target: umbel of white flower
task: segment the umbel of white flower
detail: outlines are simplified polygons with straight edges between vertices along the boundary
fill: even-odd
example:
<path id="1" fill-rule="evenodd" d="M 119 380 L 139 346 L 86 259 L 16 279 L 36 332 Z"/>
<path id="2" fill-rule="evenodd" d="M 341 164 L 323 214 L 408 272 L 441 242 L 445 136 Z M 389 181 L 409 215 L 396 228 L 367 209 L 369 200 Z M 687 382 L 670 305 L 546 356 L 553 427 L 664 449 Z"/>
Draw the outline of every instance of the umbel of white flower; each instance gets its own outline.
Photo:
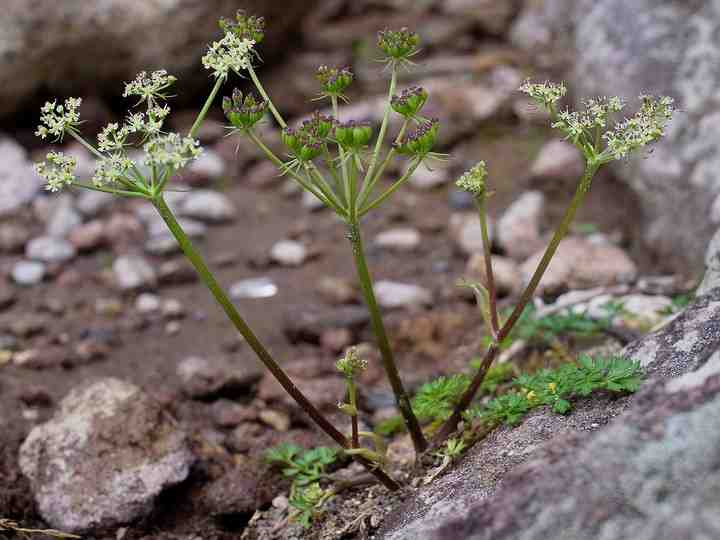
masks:
<path id="1" fill-rule="evenodd" d="M 79 107 L 81 99 L 68 98 L 62 106 L 50 101 L 42 108 L 41 123 L 36 134 L 43 138 L 51 134 L 58 141 L 65 133 L 69 134 L 94 154 L 97 160 L 92 182 L 95 188 L 126 194 L 135 193 L 147 194 L 166 181 L 177 171 L 199 156 L 202 151 L 197 140 L 171 132 L 163 131 L 163 125 L 170 112 L 170 107 L 159 102 L 168 98 L 166 91 L 177 80 L 163 69 L 149 74 L 143 72 L 125 86 L 124 97 L 138 97 L 137 105 L 146 104 L 145 112 L 130 113 L 123 123 L 111 122 L 101 130 L 97 137 L 97 148 L 82 138 L 77 128 L 80 123 Z M 77 183 L 74 173 L 77 160 L 60 152 L 50 152 L 43 163 L 36 164 L 35 171 L 46 180 L 48 190 L 57 191 L 63 187 Z M 127 152 L 134 145 L 142 148 L 142 156 L 132 160 Z M 151 171 L 143 176 L 141 170 Z"/>
<path id="2" fill-rule="evenodd" d="M 226 77 L 231 70 L 239 73 L 250 68 L 252 63 L 253 48 L 255 44 L 254 40 L 238 37 L 234 32 L 226 32 L 223 38 L 219 42 L 214 42 L 209 46 L 207 54 L 202 57 L 202 62 L 205 69 L 211 70 L 216 78 Z"/>

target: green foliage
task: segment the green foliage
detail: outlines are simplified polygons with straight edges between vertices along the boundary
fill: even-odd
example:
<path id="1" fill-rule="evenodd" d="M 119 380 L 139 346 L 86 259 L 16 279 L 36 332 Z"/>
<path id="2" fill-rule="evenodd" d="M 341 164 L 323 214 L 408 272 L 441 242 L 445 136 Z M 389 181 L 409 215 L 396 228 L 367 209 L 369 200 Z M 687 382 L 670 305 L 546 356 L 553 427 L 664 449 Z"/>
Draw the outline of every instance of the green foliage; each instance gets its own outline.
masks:
<path id="1" fill-rule="evenodd" d="M 443 376 L 422 385 L 412 401 L 412 407 L 419 419 L 424 422 L 448 419 L 454 407 L 471 381 L 467 375 L 459 374 L 451 376 Z"/>
<path id="2" fill-rule="evenodd" d="M 574 313 L 570 311 L 538 317 L 535 316 L 535 309 L 532 305 L 528 305 L 523 312 L 513 332 L 513 337 L 526 340 L 540 340 L 546 343 L 551 342 L 561 336 L 572 335 L 585 337 L 600 334 L 610 326 L 614 317 L 621 313 L 623 309 L 621 304 L 616 302 L 609 302 L 603 307 L 607 315 L 601 319 L 592 318 L 585 313 Z"/>
<path id="3" fill-rule="evenodd" d="M 483 393 L 494 394 L 500 385 L 511 380 L 515 372 L 515 367 L 509 363 L 504 363 L 500 364 L 495 364 L 489 368 L 480 387 L 480 392 Z M 479 369 L 482 362 L 482 358 L 473 358 L 469 364 L 472 369 L 476 371 Z"/>
<path id="4" fill-rule="evenodd" d="M 272 464 L 280 466 L 283 476 L 292 480 L 289 502 L 293 509 L 292 519 L 307 528 L 310 524 L 313 517 L 318 514 L 323 503 L 333 495 L 332 490 L 321 489 L 319 482 L 325 473 L 326 467 L 337 461 L 337 451 L 326 447 L 319 447 L 307 450 L 290 443 L 284 443 L 266 451 L 265 456 L 266 461 Z"/>
<path id="5" fill-rule="evenodd" d="M 692 294 L 682 294 L 676 296 L 672 298 L 672 304 L 669 306 L 658 312 L 662 315 L 671 315 L 677 312 L 682 310 L 688 306 L 692 300 Z"/>
<path id="6" fill-rule="evenodd" d="M 554 412 L 561 414 L 569 412 L 572 407 L 570 399 L 581 397 L 585 397 L 596 391 L 604 390 L 616 393 L 631 393 L 638 390 L 642 381 L 642 372 L 639 363 L 619 357 L 601 358 L 594 359 L 587 355 L 580 357 L 577 364 L 566 364 L 554 370 L 541 370 L 531 375 L 522 375 L 516 378 L 512 384 L 520 390 L 505 394 L 494 399 L 483 406 L 477 406 L 469 410 L 466 417 L 471 418 L 479 418 L 491 425 L 507 424 L 511 426 L 519 424 L 526 413 L 536 407 L 546 405 L 551 407 Z"/>

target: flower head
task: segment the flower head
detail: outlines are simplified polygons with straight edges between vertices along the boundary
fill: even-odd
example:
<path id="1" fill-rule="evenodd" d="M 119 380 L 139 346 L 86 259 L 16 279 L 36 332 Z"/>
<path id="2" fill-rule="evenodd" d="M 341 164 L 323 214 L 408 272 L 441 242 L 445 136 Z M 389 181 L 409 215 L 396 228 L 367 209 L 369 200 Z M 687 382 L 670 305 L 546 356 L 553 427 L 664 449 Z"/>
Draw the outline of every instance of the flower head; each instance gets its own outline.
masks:
<path id="1" fill-rule="evenodd" d="M 407 118 L 412 118 L 416 116 L 425 104 L 428 98 L 428 94 L 426 90 L 420 87 L 412 87 L 404 90 L 401 94 L 393 96 L 391 100 L 391 106 L 394 111 Z"/>
<path id="2" fill-rule="evenodd" d="M 439 128 L 439 123 L 438 119 L 431 119 L 420 124 L 413 133 L 407 135 L 401 143 L 395 145 L 395 149 L 399 154 L 425 158 L 431 151 L 436 141 Z"/>
<path id="3" fill-rule="evenodd" d="M 212 70 L 215 77 L 226 77 L 231 70 L 239 73 L 251 67 L 252 63 L 253 48 L 257 41 L 246 37 L 240 37 L 232 31 L 226 31 L 224 36 L 219 42 L 214 42 L 209 46 L 207 54 L 201 58 L 203 65 L 207 70 Z"/>
<path id="4" fill-rule="evenodd" d="M 410 31 L 408 28 L 404 27 L 399 30 L 383 30 L 378 33 L 378 46 L 383 52 L 389 61 L 396 61 L 405 62 L 415 55 L 419 52 L 420 38 L 416 32 Z"/>
<path id="5" fill-rule="evenodd" d="M 566 95 L 567 89 L 564 83 L 555 83 L 547 81 L 543 83 L 534 83 L 527 79 L 520 88 L 521 91 L 527 94 L 540 106 L 547 110 L 554 110 L 558 101 Z"/>
<path id="6" fill-rule="evenodd" d="M 106 186 L 110 186 L 119 182 L 120 180 L 128 175 L 128 171 L 133 167 L 133 162 L 122 152 L 118 151 L 110 154 L 102 159 L 97 161 L 94 174 L 92 180 L 94 185 L 99 187 Z"/>
<path id="7" fill-rule="evenodd" d="M 664 135 L 665 129 L 670 121 L 675 110 L 673 98 L 667 97 L 658 97 L 647 95 L 640 96 L 641 106 L 638 112 L 633 116 L 615 125 L 613 129 L 607 131 L 604 135 L 607 145 L 606 153 L 613 159 L 622 159 L 632 152 L 654 142 Z"/>
<path id="8" fill-rule="evenodd" d="M 367 369 L 368 364 L 367 360 L 358 358 L 356 347 L 350 347 L 347 351 L 344 357 L 340 358 L 336 363 L 336 369 L 348 379 L 352 379 L 358 375 L 358 374 Z"/>
<path id="9" fill-rule="evenodd" d="M 121 126 L 117 123 L 110 123 L 101 130 L 97 137 L 98 141 L 98 149 L 102 152 L 110 152 L 122 149 L 126 143 L 127 138 L 131 132 L 131 128 L 127 126 Z"/>
<path id="10" fill-rule="evenodd" d="M 487 191 L 486 181 L 487 173 L 486 165 L 484 161 L 479 161 L 477 164 L 463 174 L 456 182 L 457 187 L 470 193 L 478 197 L 485 195 Z"/>
<path id="11" fill-rule="evenodd" d="M 288 148 L 296 160 L 301 163 L 308 162 L 316 158 L 322 151 L 322 146 L 321 142 L 304 131 L 303 130 L 286 127 L 281 134 L 281 140 Z"/>
<path id="12" fill-rule="evenodd" d="M 58 191 L 64 187 L 73 183 L 75 179 L 74 171 L 78 161 L 73 157 L 60 152 L 49 152 L 46 157 L 46 161 L 42 162 L 36 163 L 34 167 L 37 174 L 46 180 L 46 189 L 53 192 Z"/>
<path id="13" fill-rule="evenodd" d="M 328 96 L 343 97 L 343 93 L 350 85 L 353 81 L 354 75 L 349 67 L 339 68 L 322 65 L 317 69 L 316 76 L 321 85 L 323 95 Z"/>
<path id="14" fill-rule="evenodd" d="M 177 79 L 173 76 L 168 74 L 166 70 L 157 70 L 148 75 L 145 71 L 139 73 L 133 81 L 126 83 L 123 97 L 137 96 L 139 100 L 137 104 L 147 102 L 149 108 L 156 105 L 158 100 L 165 100 L 168 96 L 165 92 L 168 88 L 174 84 Z"/>
<path id="15" fill-rule="evenodd" d="M 183 137 L 176 133 L 167 133 L 151 139 L 142 147 L 145 153 L 145 164 L 150 167 L 154 166 L 163 167 L 176 170 L 181 168 L 191 161 L 197 158 L 202 151 L 197 140 L 190 137 Z"/>
<path id="16" fill-rule="evenodd" d="M 232 97 L 225 97 L 222 104 L 223 110 L 227 118 L 234 127 L 241 130 L 247 130 L 251 128 L 264 117 L 269 105 L 266 100 L 261 100 L 253 94 L 249 93 L 244 96 L 240 90 L 236 88 L 233 92 Z"/>
<path id="17" fill-rule="evenodd" d="M 322 142 L 326 142 L 335 124 L 335 120 L 331 117 L 315 110 L 310 117 L 302 122 L 299 129 L 310 137 Z"/>
<path id="18" fill-rule="evenodd" d="M 57 140 L 62 140 L 64 133 L 69 130 L 74 130 L 79 126 L 80 122 L 79 108 L 82 102 L 81 98 L 67 98 L 63 104 L 57 104 L 57 101 L 47 102 L 41 109 L 41 123 L 34 134 L 44 140 L 50 134 Z"/>
<path id="19" fill-rule="evenodd" d="M 238 10 L 235 17 L 235 21 L 225 18 L 221 18 L 219 22 L 219 26 L 225 33 L 230 32 L 237 36 L 240 40 L 247 39 L 259 44 L 264 38 L 265 22 L 265 18 L 252 15 L 248 15 L 244 10 Z"/>
<path id="20" fill-rule="evenodd" d="M 372 125 L 368 122 L 358 122 L 351 120 L 346 122 L 340 123 L 335 127 L 335 138 L 340 145 L 346 150 L 357 150 L 368 145 L 372 135 Z"/>

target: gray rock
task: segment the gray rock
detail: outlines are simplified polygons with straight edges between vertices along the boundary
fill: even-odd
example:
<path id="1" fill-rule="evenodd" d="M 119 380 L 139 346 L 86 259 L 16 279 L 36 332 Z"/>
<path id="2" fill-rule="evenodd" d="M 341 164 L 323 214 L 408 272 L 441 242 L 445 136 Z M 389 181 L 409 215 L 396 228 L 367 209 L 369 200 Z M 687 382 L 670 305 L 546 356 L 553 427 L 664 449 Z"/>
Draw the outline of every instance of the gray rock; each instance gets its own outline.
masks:
<path id="1" fill-rule="evenodd" d="M 60 403 L 59 409 L 51 420 L 32 429 L 20 450 L 19 463 L 24 474 L 28 477 L 41 517 L 53 527 L 69 532 L 81 532 L 122 525 L 152 512 L 154 499 L 166 488 L 182 481 L 187 477 L 193 458 L 185 434 L 165 417 L 159 405 L 134 385 L 117 379 L 107 378 L 74 389 Z"/>
<path id="2" fill-rule="evenodd" d="M 518 264 L 510 258 L 497 255 L 492 255 L 491 257 L 494 282 L 499 295 L 511 295 L 518 294 L 522 288 L 522 276 L 520 272 Z M 471 256 L 466 266 L 465 272 L 465 276 L 471 280 L 476 280 L 487 286 L 485 258 L 482 254 L 477 253 Z M 470 296 L 472 296 L 472 291 L 464 288 L 463 291 Z"/>
<path id="3" fill-rule="evenodd" d="M 30 231 L 26 228 L 18 224 L 10 223 L 4 223 L 0 225 L 0 251 L 12 253 L 17 252 L 22 252 L 26 243 L 30 238 Z"/>
<path id="4" fill-rule="evenodd" d="M 494 0 L 446 0 L 440 4 L 443 12 L 474 21 L 484 30 L 497 34 L 501 34 L 505 32 L 518 6 L 518 2 L 514 1 L 508 1 L 498 2 Z"/>
<path id="5" fill-rule="evenodd" d="M 205 148 L 201 155 L 188 166 L 187 173 L 206 181 L 214 181 L 222 179 L 226 172 L 227 167 L 222 157 L 216 152 Z M 222 125 L 221 130 L 222 133 Z"/>
<path id="6" fill-rule="evenodd" d="M 157 276 L 155 271 L 144 257 L 137 255 L 125 255 L 116 258 L 113 264 L 113 271 L 116 283 L 119 289 L 124 291 L 128 291 L 155 287 L 157 283 Z"/>
<path id="7" fill-rule="evenodd" d="M 177 375 L 180 379 L 183 390 L 188 396 L 198 399 L 206 399 L 219 396 L 224 393 L 235 394 L 248 391 L 263 376 L 258 367 L 249 367 L 240 365 L 224 357 L 209 359 L 197 356 L 190 356 L 179 362 L 177 369 Z"/>
<path id="8" fill-rule="evenodd" d="M 375 293 L 380 306 L 388 309 L 397 308 L 403 308 L 425 306 L 432 304 L 433 298 L 431 291 L 417 285 L 385 280 L 382 280 L 375 283 Z"/>
<path id="9" fill-rule="evenodd" d="M 707 248 L 705 258 L 705 273 L 702 281 L 696 292 L 698 296 L 708 293 L 713 289 L 720 286 L 720 228 L 712 238 Z"/>
<path id="10" fill-rule="evenodd" d="M 505 539 L 537 540 L 546 538 L 601 539 L 713 538 L 720 534 L 720 520 L 714 511 L 720 479 L 720 421 L 720 386 L 718 350 L 720 346 L 720 291 L 702 297 L 664 328 L 628 346 L 621 354 L 640 361 L 648 376 L 638 394 L 614 399 L 598 394 L 576 402 L 575 410 L 565 417 L 542 409 L 529 414 L 518 428 L 500 427 L 472 448 L 454 468 L 427 487 L 421 487 L 407 502 L 392 509 L 376 537 L 386 540 Z"/>
<path id="11" fill-rule="evenodd" d="M 434 166 L 430 169 L 421 165 L 414 172 L 408 181 L 410 185 L 421 190 L 430 190 L 446 184 L 451 180 L 448 168 L 444 166 Z"/>
<path id="12" fill-rule="evenodd" d="M 322 309 L 311 306 L 303 305 L 299 306 L 291 306 L 286 315 L 283 328 L 285 334 L 289 341 L 293 343 L 302 342 L 319 343 L 323 334 L 329 331 L 340 329 L 346 329 L 356 336 L 364 329 L 369 321 L 369 315 L 367 309 L 361 306 L 344 306 L 331 308 L 323 307 Z"/>
<path id="13" fill-rule="evenodd" d="M 25 254 L 28 259 L 35 260 L 47 263 L 60 263 L 68 261 L 75 257 L 76 253 L 75 247 L 70 243 L 63 239 L 50 236 L 43 236 L 32 239 L 26 246 Z"/>
<path id="14" fill-rule="evenodd" d="M 307 258 L 307 250 L 303 244 L 299 242 L 291 240 L 281 240 L 273 245 L 270 251 L 270 259 L 283 266 L 295 267 L 300 266 L 304 263 Z"/>
<path id="15" fill-rule="evenodd" d="M 231 285 L 229 292 L 230 296 L 235 299 L 248 298 L 268 298 L 276 295 L 278 291 L 278 286 L 269 278 L 263 277 L 242 280 Z"/>
<path id="16" fill-rule="evenodd" d="M 140 313 L 145 314 L 155 312 L 159 310 L 161 306 L 161 300 L 157 295 L 149 293 L 142 293 L 136 298 L 135 305 L 135 309 Z"/>
<path id="17" fill-rule="evenodd" d="M 36 174 L 30 162 L 24 149 L 12 139 L 5 137 L 0 137 L 0 216 L 6 216 L 14 214 L 20 208 L 31 201 L 36 194 L 40 192 L 44 184 L 44 180 Z"/>
<path id="18" fill-rule="evenodd" d="M 68 194 L 63 194 L 54 201 L 53 207 L 46 226 L 46 234 L 53 237 L 64 238 L 68 236 L 72 230 L 82 223 L 82 218 L 75 208 L 73 198 Z"/>
<path id="19" fill-rule="evenodd" d="M 404 252 L 413 251 L 417 249 L 421 242 L 421 237 L 418 230 L 410 227 L 403 227 L 401 228 L 389 229 L 378 234 L 374 239 L 374 244 L 379 247 L 385 249 Z"/>
<path id="20" fill-rule="evenodd" d="M 82 190 L 79 195 L 76 202 L 76 206 L 80 213 L 87 217 L 95 217 L 112 203 L 115 198 L 112 194 L 108 193 L 90 190 Z"/>
<path id="21" fill-rule="evenodd" d="M 220 223 L 234 220 L 236 216 L 236 210 L 233 204 L 227 196 L 214 190 L 194 190 L 187 195 L 182 201 L 179 206 L 179 213 L 184 216 L 213 223 Z"/>
<path id="22" fill-rule="evenodd" d="M 679 109 L 665 138 L 653 147 L 652 153 L 634 156 L 628 163 L 615 163 L 616 174 L 635 191 L 642 206 L 642 228 L 644 240 L 679 271 L 698 270 L 708 241 L 720 223 L 720 215 L 712 215 L 712 207 L 720 203 L 720 187 L 716 173 L 720 166 L 720 110 L 717 103 L 717 89 L 720 83 L 717 59 L 720 54 L 720 4 L 712 0 L 672 1 L 659 3 L 653 0 L 626 2 L 622 0 L 604 0 L 597 2 L 584 2 L 574 38 L 578 56 L 572 78 L 573 87 L 578 97 L 616 94 L 629 99 L 647 92 L 675 97 Z"/>
<path id="23" fill-rule="evenodd" d="M 22 260 L 14 264 L 12 271 L 12 280 L 19 284 L 27 286 L 34 285 L 41 282 L 45 276 L 46 268 L 44 263 L 36 261 L 29 261 Z"/>
<path id="24" fill-rule="evenodd" d="M 451 215 L 449 225 L 450 234 L 459 250 L 466 255 L 471 255 L 475 253 L 483 253 L 483 245 L 481 228 L 477 212 L 467 212 L 465 213 L 455 213 Z M 494 231 L 494 224 L 488 216 L 488 233 L 491 244 Z"/>
<path id="25" fill-rule="evenodd" d="M 301 197 L 301 201 L 302 207 L 312 212 L 314 212 L 322 209 L 326 206 L 323 202 L 311 193 L 303 190 Z M 288 184 L 286 185 L 292 186 L 296 186 L 296 184 Z"/>
<path id="26" fill-rule="evenodd" d="M 544 213 L 545 203 L 544 195 L 538 191 L 527 191 L 508 207 L 498 220 L 496 230 L 496 237 L 499 247 L 503 249 L 508 256 L 516 260 L 523 260 L 542 248 L 544 243 L 540 233 L 540 224 Z"/>
<path id="27" fill-rule="evenodd" d="M 538 293 L 556 293 L 566 289 L 587 288 L 631 282 L 637 276 L 637 267 L 622 249 L 608 244 L 593 244 L 583 238 L 573 236 L 563 239 L 541 280 L 538 289 Z M 524 282 L 528 283 L 544 252 L 544 247 L 526 260 L 521 266 Z"/>
<path id="28" fill-rule="evenodd" d="M 236 0 L 213 0 L 189 6 L 179 0 L 148 3 L 143 0 L 112 0 L 100 3 L 70 0 L 61 4 L 30 6 L 23 0 L 9 0 L 3 4 L 3 17 L 0 23 L 0 34 L 5 38 L 0 45 L 0 56 L 3 60 L 0 77 L 4 83 L 0 91 L 0 114 L 8 114 L 23 100 L 29 100 L 42 88 L 45 92 L 76 95 L 121 93 L 118 81 L 130 81 L 140 70 L 162 66 L 181 80 L 184 88 L 209 88 L 207 73 L 200 65 L 199 57 L 211 41 L 220 37 L 216 22 L 220 16 L 232 17 L 238 8 Z M 266 59 L 283 51 L 283 38 L 290 29 L 298 27 L 304 16 L 312 11 L 314 2 L 298 1 L 277 4 L 253 0 L 241 4 L 244 9 L 267 18 L 267 33 L 262 52 Z M 98 68 L 90 79 L 71 60 L 77 51 L 83 51 L 84 64 Z M 109 56 L 115 60 L 111 63 L 105 62 Z"/>
<path id="29" fill-rule="evenodd" d="M 565 182 L 572 185 L 576 185 L 584 170 L 584 163 L 583 158 L 578 149 L 571 143 L 563 139 L 553 139 L 542 146 L 531 166 L 530 174 L 535 179 L 541 181 L 547 185 L 551 182 Z"/>

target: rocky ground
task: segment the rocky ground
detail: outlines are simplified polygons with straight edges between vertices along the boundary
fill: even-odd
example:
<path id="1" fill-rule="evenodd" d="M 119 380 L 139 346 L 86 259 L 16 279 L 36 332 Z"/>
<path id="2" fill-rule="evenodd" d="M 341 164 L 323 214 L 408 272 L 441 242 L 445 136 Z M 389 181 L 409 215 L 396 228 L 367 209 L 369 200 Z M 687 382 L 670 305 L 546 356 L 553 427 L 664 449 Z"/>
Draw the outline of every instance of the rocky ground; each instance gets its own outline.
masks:
<path id="1" fill-rule="evenodd" d="M 174 241 L 149 205 L 114 200 L 92 192 L 47 195 L 31 170 L 31 160 L 45 153 L 21 122 L 0 138 L 0 274 L 0 471 L 0 516 L 32 526 L 86 531 L 85 538 L 289 538 L 300 531 L 286 528 L 288 486 L 261 460 L 264 450 L 284 440 L 305 446 L 327 444 L 263 371 L 179 254 Z M 452 187 L 452 179 L 479 159 L 486 159 L 495 191 L 491 209 L 495 261 L 503 306 L 519 294 L 568 198 L 582 165 L 570 144 L 554 139 L 543 118 L 515 91 L 527 73 L 541 73 L 507 38 L 517 6 L 467 16 L 462 2 L 447 2 L 447 8 L 409 13 L 381 2 L 357 13 L 340 2 L 328 2 L 302 22 L 303 47 L 290 53 L 284 63 L 264 66 L 260 71 L 279 107 L 297 120 L 309 111 L 307 100 L 315 94 L 313 72 L 317 64 L 352 64 L 360 80 L 343 117 L 379 122 L 385 79 L 377 76 L 370 47 L 375 30 L 384 26 L 416 25 L 426 43 L 418 68 L 403 78 L 402 85 L 421 84 L 431 92 L 429 107 L 441 120 L 441 149 L 452 157 L 432 171 L 420 170 L 408 186 L 364 224 L 370 263 L 405 382 L 412 388 L 441 373 L 463 369 L 480 350 L 479 316 L 469 297 L 455 285 L 459 276 L 481 277 L 479 229 L 470 199 Z M 392 398 L 375 356 L 366 312 L 360 301 L 344 229 L 330 213 L 299 192 L 241 140 L 226 137 L 217 111 L 199 134 L 207 151 L 176 183 L 167 197 L 248 321 L 314 403 L 332 415 L 345 388 L 332 363 L 348 345 L 363 343 L 372 365 L 361 384 L 363 421 L 372 427 L 392 413 Z M 571 237 L 563 243 L 540 289 L 546 303 L 566 302 L 594 309 L 615 297 L 632 313 L 623 329 L 647 330 L 672 310 L 672 297 L 688 289 L 685 277 L 655 278 L 676 266 L 645 249 L 636 223 L 640 204 L 628 188 L 607 172 L 597 179 Z M 351 490 L 330 504 L 328 523 L 304 537 L 362 536 L 381 525 L 387 494 L 376 486 L 367 491 Z M 115 118 L 118 102 L 95 100 L 87 128 Z M 175 127 L 187 127 L 197 110 L 191 108 L 175 112 Z M 93 160 L 78 146 L 66 145 L 91 175 Z M 407 455 L 400 452 L 395 466 L 408 473 Z"/>

